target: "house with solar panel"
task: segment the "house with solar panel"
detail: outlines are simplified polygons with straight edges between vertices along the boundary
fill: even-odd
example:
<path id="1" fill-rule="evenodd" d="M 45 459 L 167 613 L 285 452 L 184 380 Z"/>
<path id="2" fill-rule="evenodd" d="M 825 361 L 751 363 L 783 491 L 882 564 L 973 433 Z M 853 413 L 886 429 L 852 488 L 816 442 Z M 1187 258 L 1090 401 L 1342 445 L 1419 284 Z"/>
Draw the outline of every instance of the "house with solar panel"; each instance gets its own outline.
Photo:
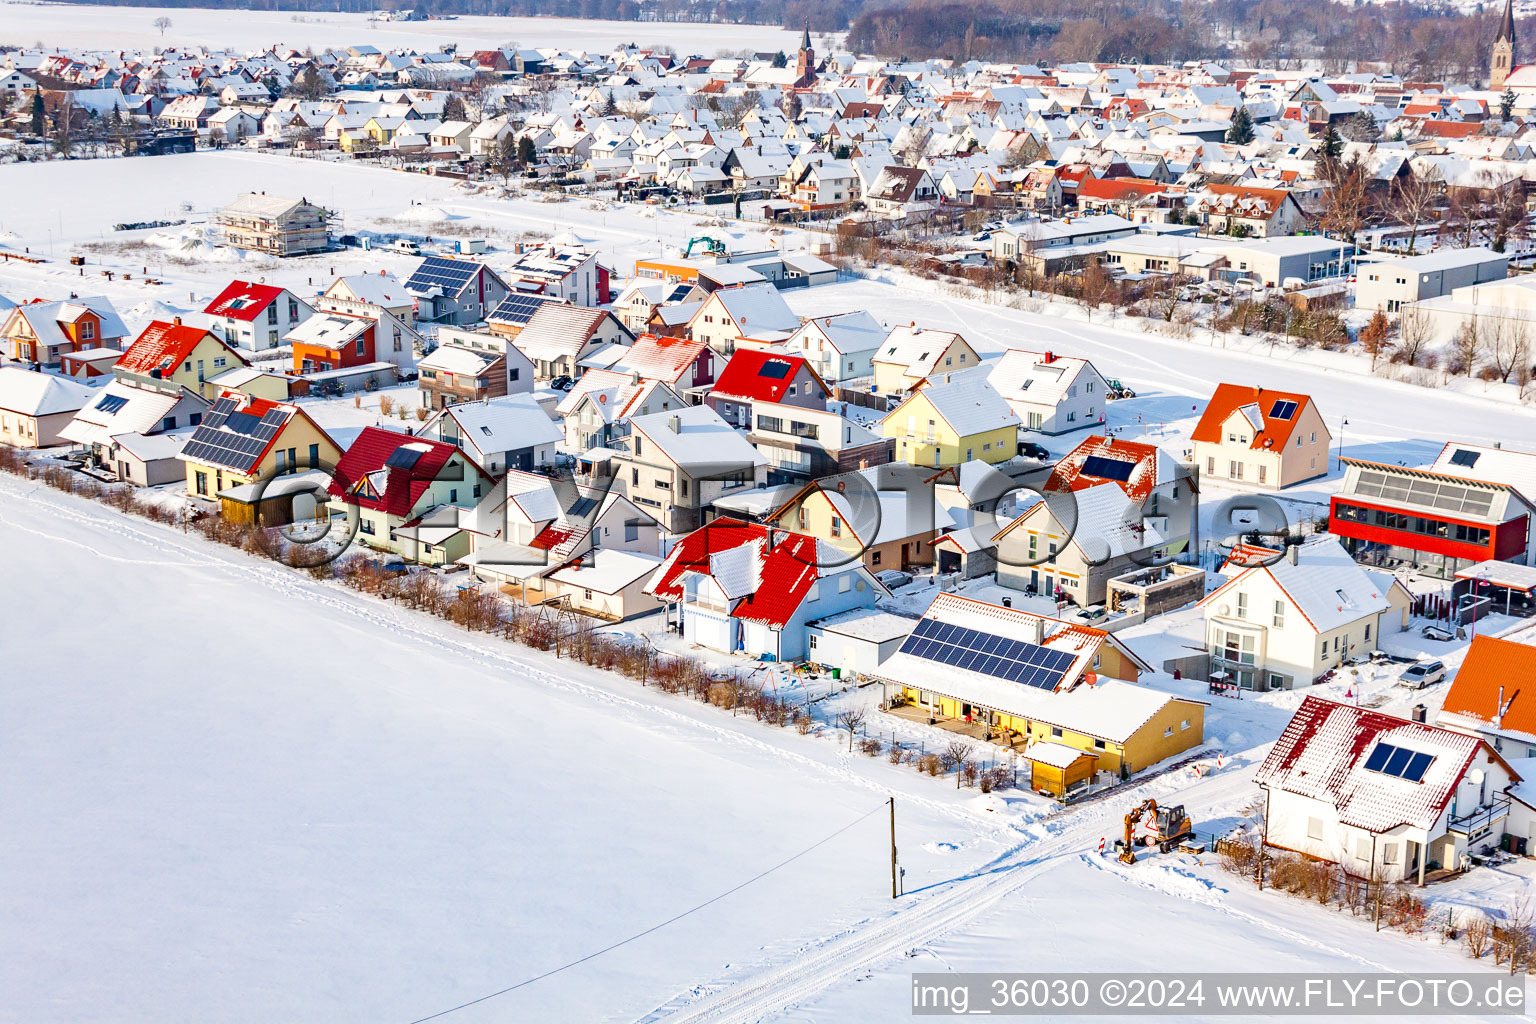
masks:
<path id="1" fill-rule="evenodd" d="M 1328 473 L 1331 435 L 1319 411 L 1308 395 L 1223 383 L 1218 386 L 1191 436 L 1195 460 L 1203 476 L 1245 488 L 1279 490 Z"/>
<path id="2" fill-rule="evenodd" d="M 1084 779 L 1104 771 L 1117 775 L 1143 770 L 1202 743 L 1205 703 L 1135 684 L 1140 675 L 1153 669 L 1107 631 L 948 593 L 939 593 L 898 650 L 874 671 L 883 689 L 882 705 L 905 717 L 954 725 L 1053 768 L 1064 762 L 1079 769 L 1081 757 L 1091 758 Z"/>
<path id="3" fill-rule="evenodd" d="M 211 400 L 220 392 L 212 379 L 233 369 L 249 367 L 249 360 L 209 330 L 184 324 L 179 316 L 172 322 L 152 321 L 113 366 L 114 375 L 120 380 L 153 388 L 163 383 L 185 386 Z"/>
<path id="4" fill-rule="evenodd" d="M 668 616 L 687 640 L 724 653 L 746 652 L 749 656 L 781 661 L 802 661 L 809 653 L 808 623 L 854 609 L 873 607 L 877 598 L 888 593 L 860 562 L 848 562 L 815 538 L 759 524 L 719 517 L 680 540 L 651 579 L 645 591 L 669 604 Z"/>
<path id="5" fill-rule="evenodd" d="M 1187 549 L 1196 525 L 1191 497 L 1198 485 L 1190 472 L 1159 447 L 1139 442 L 1092 436 L 1060 459 L 1042 486 L 1046 500 L 1037 500 L 992 537 L 997 561 L 997 578 L 1000 585 L 1053 597 L 1056 601 L 1085 607 L 1105 602 L 1108 580 L 1123 573 L 1171 559 Z"/>
<path id="6" fill-rule="evenodd" d="M 1510 796 L 1521 788 L 1522 776 L 1501 754 L 1480 737 L 1310 695 L 1306 696 L 1254 777 L 1265 793 L 1264 844 L 1336 865 L 1355 877 L 1424 883 L 1430 872 L 1459 870 L 1464 855 L 1494 848 L 1505 833 L 1529 836 L 1531 809 Z"/>
<path id="7" fill-rule="evenodd" d="M 824 411 L 831 391 L 808 361 L 800 356 L 743 347 L 731 355 L 710 390 L 704 402 L 735 427 L 750 428 L 753 422 L 752 409 L 759 402 L 820 411 Z"/>
<path id="8" fill-rule="evenodd" d="M 513 290 L 488 266 L 477 261 L 429 254 L 406 279 L 405 287 L 418 301 L 418 318 L 423 321 L 454 326 L 462 326 L 483 321 Z"/>
<path id="9" fill-rule="evenodd" d="M 214 402 L 177 456 L 184 465 L 189 497 L 220 502 L 222 514 L 237 521 L 278 525 L 289 520 L 265 504 L 263 485 L 277 477 L 336 465 L 341 455 L 340 447 L 304 410 L 290 403 L 281 403 L 230 392 Z"/>
<path id="10" fill-rule="evenodd" d="M 547 303 L 561 304 L 566 301 L 556 296 L 514 291 L 501 301 L 486 318 L 488 331 L 510 340 L 519 335 L 537 310 Z"/>
<path id="11" fill-rule="evenodd" d="M 237 280 L 232 282 L 204 308 L 210 330 L 230 345 L 250 351 L 259 351 L 277 347 L 285 334 L 314 313 L 313 307 L 294 293 L 283 287 Z"/>
<path id="12" fill-rule="evenodd" d="M 560 244 L 553 240 L 543 244 L 524 248 L 514 263 L 505 270 L 503 275 L 516 291 L 554 296 L 576 305 L 594 307 L 606 304 L 610 299 L 610 271 L 599 262 L 596 251 L 579 244 Z"/>
<path id="13" fill-rule="evenodd" d="M 330 516 L 356 516 L 358 524 L 357 541 L 366 547 L 399 555 L 422 564 L 441 565 L 469 555 L 471 531 L 483 530 L 481 500 L 495 487 L 495 479 L 466 452 L 453 444 L 367 426 L 341 456 L 329 487 Z"/>

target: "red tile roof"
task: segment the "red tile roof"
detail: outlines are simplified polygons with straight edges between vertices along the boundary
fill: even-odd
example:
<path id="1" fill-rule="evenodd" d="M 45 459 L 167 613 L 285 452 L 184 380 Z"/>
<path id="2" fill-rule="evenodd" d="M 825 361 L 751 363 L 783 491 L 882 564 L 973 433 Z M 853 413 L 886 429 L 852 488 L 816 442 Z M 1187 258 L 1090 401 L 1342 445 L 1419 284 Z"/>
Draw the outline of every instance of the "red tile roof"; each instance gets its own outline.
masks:
<path id="1" fill-rule="evenodd" d="M 1501 729 L 1536 736 L 1536 647 L 1510 640 L 1484 635 L 1476 635 L 1444 700 L 1443 711 L 1494 724 Z M 1506 704 L 1501 717 L 1498 707 L 1501 690 Z"/>
<path id="2" fill-rule="evenodd" d="M 1431 828 L 1481 749 L 1492 759 L 1499 756 L 1477 737 L 1307 695 L 1254 778 L 1259 783 L 1336 806 L 1340 822 L 1377 833 L 1404 825 Z M 1379 741 L 1434 756 L 1420 781 L 1411 781 L 1364 768 L 1368 756 Z"/>
<path id="3" fill-rule="evenodd" d="M 676 337 L 642 334 L 614 365 L 616 369 L 637 372 L 643 378 L 665 381 L 674 385 L 708 348 L 707 341 Z"/>
<path id="4" fill-rule="evenodd" d="M 713 394 L 779 403 L 801 368 L 807 365 L 802 357 L 740 347 L 720 373 L 712 390 Z M 785 372 L 781 375 L 765 375 L 764 370 L 770 367 L 782 368 Z"/>
<path id="5" fill-rule="evenodd" d="M 232 282 L 202 311 L 206 314 L 244 321 L 252 321 L 280 296 L 284 289 L 278 287 L 236 280 Z"/>
<path id="6" fill-rule="evenodd" d="M 1165 185 L 1151 180 L 1132 178 L 1085 179 L 1080 185 L 1078 191 L 1079 200 L 1086 199 L 1098 199 L 1110 201 L 1125 200 L 1159 194 L 1166 189 Z"/>
<path id="7" fill-rule="evenodd" d="M 1263 429 L 1254 431 L 1250 445 L 1253 450 L 1270 449 L 1282 446 L 1288 442 L 1302 413 L 1311 401 L 1309 396 L 1257 387 L 1252 387 L 1223 383 L 1215 391 L 1191 436 L 1194 441 L 1219 443 L 1223 440 L 1222 425 L 1236 410 L 1248 405 L 1257 405 Z M 1295 403 L 1295 409 L 1287 420 L 1270 416 L 1280 402 Z"/>
<path id="8" fill-rule="evenodd" d="M 203 338 L 212 336 L 206 329 L 154 320 L 129 347 L 115 365 L 126 371 L 147 376 L 154 370 L 160 370 L 163 375 L 169 375 L 186 359 Z"/>
<path id="9" fill-rule="evenodd" d="M 1424 136 L 1443 138 L 1467 138 L 1481 134 L 1483 127 L 1481 122 L 1461 122 L 1438 120 L 1426 120 L 1419 125 L 1418 134 Z"/>
<path id="10" fill-rule="evenodd" d="M 1134 501 L 1143 502 L 1150 496 L 1158 481 L 1158 463 L 1161 456 L 1155 445 L 1094 435 L 1089 437 L 1057 462 L 1043 489 L 1049 492 L 1077 491 L 1109 481 L 1114 482 Z M 1136 464 L 1125 480 L 1091 475 L 1083 470 L 1088 459 L 1094 456 L 1116 462 L 1132 462 Z"/>
<path id="11" fill-rule="evenodd" d="M 342 456 L 329 491 L 333 495 L 363 507 L 402 517 L 408 516 L 441 470 L 459 450 L 454 445 L 367 426 Z M 386 461 L 398 449 L 408 445 L 416 446 L 421 454 L 410 470 L 386 466 Z"/>
<path id="12" fill-rule="evenodd" d="M 722 516 L 690 534 L 677 545 L 658 571 L 657 581 L 646 591 L 667 600 L 679 600 L 683 594 L 683 577 L 690 571 L 712 576 L 712 556 L 748 545 L 753 545 L 757 585 L 736 604 L 731 614 L 740 620 L 759 622 L 778 627 L 786 626 L 818 577 L 816 538 L 774 528 L 772 550 L 765 550 L 770 528 Z"/>

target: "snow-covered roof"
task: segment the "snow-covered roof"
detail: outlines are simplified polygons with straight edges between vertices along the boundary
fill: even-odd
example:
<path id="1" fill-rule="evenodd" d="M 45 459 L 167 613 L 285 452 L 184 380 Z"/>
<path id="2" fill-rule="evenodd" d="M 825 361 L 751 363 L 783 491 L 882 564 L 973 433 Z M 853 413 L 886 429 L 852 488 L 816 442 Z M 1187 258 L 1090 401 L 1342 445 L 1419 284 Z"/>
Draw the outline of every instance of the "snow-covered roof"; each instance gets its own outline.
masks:
<path id="1" fill-rule="evenodd" d="M 95 388 L 64 378 L 13 366 L 0 368 L 0 409 L 27 416 L 36 417 L 78 411 L 98 394 Z"/>
<path id="2" fill-rule="evenodd" d="M 633 584 L 654 574 L 662 561 L 659 557 L 642 553 L 603 548 L 596 548 L 585 556 L 549 574 L 549 579 L 606 594 L 616 593 Z"/>
<path id="3" fill-rule="evenodd" d="M 754 467 L 766 464 L 766 458 L 712 408 L 706 405 L 698 405 L 636 417 L 631 420 L 632 431 L 642 435 L 673 463 L 695 475 L 706 475 L 712 471 L 724 472 L 735 468 Z"/>

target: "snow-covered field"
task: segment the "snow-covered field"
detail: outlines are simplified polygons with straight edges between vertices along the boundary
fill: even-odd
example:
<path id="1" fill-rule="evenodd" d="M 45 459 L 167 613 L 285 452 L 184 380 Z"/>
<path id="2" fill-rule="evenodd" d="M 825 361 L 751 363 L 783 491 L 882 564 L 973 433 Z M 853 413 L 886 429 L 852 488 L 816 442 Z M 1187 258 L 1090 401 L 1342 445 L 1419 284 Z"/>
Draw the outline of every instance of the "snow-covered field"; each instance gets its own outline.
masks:
<path id="1" fill-rule="evenodd" d="M 1040 800 L 1015 793 L 987 796 L 855 754 L 834 736 L 803 737 L 409 614 L 182 534 L 0 476 L 0 539 L 9 558 L 0 582 L 0 794 L 0 1021 L 414 1020 L 535 976 L 661 923 L 858 824 L 717 903 L 589 962 L 452 1015 L 461 1021 L 759 1020 L 884 1022 L 906 1014 L 909 971 L 1189 967 L 1460 969 L 1460 952 L 1237 884 L 1208 858 L 1156 857 L 1128 869 L 1091 856 L 1136 792 L 1046 818 Z M 183 245 L 212 208 L 249 189 L 309 197 L 340 209 L 347 229 L 485 235 L 499 264 L 520 236 L 571 232 L 591 240 L 622 275 L 638 256 L 700 233 L 700 216 L 624 206 L 473 196 L 443 180 L 350 165 L 239 153 L 0 166 L 0 187 L 30 201 L 0 205 L 0 247 L 49 256 L 47 264 L 0 263 L 0 293 L 17 300 L 77 293 L 110 295 L 136 331 L 152 317 L 195 313 L 235 275 L 314 292 L 340 273 L 409 269 L 413 260 L 375 250 L 276 262 Z M 1536 443 L 1536 411 L 1475 391 L 1413 387 L 1372 376 L 1347 357 L 1147 335 L 1064 306 L 1017 310 L 946 296 L 931 284 L 892 277 L 785 293 L 805 315 L 868 308 L 887 321 L 958 327 L 984 353 L 1020 345 L 1087 355 L 1142 396 L 1109 406 L 1110 427 L 1179 449 L 1214 381 L 1253 382 L 1312 394 L 1351 455 L 1415 462 L 1451 439 Z M 1288 717 L 1287 694 L 1212 706 L 1206 736 L 1226 752 L 1226 770 L 1201 780 L 1182 770 L 1144 784 L 1145 794 L 1186 801 L 1202 833 L 1226 829 L 1252 797 L 1251 771 Z M 895 793 L 908 897 L 890 901 L 883 798 Z M 1529 885 L 1525 872 L 1512 868 L 1485 892 L 1439 887 L 1430 895 L 1486 903 Z M 346 401 L 309 403 L 318 420 L 342 433 L 372 419 Z M 189 227 L 113 233 L 116 221 L 187 218 Z M 1337 474 L 1296 491 L 1298 515 L 1337 486 Z M 1395 701 L 1390 676 L 1373 673 L 1358 683 Z M 1156 677 L 1153 684 L 1197 695 L 1197 684 Z M 808 237 L 791 230 L 775 237 L 794 248 Z"/>
<path id="2" fill-rule="evenodd" d="M 680 52 L 711 56 L 745 49 L 792 52 L 799 40 L 798 33 L 767 25 L 724 25 L 582 20 L 561 18 L 467 16 L 454 19 L 417 22 L 370 21 L 365 14 L 255 10 L 91 6 L 0 0 L 0 42 L 30 46 L 36 43 L 70 48 L 188 46 L 244 48 L 255 46 L 328 47 L 368 44 L 384 49 L 431 46 L 455 42 L 475 48 L 503 46 L 548 47 L 602 52 L 625 43 L 671 45 Z M 152 23 L 163 15 L 173 22 L 163 36 Z"/>
<path id="3" fill-rule="evenodd" d="M 539 975 L 669 919 L 810 848 L 804 856 L 685 918 L 590 961 L 454 1014 L 464 1021 L 748 1021 L 766 1018 L 878 1024 L 906 1014 L 911 970 L 1231 969 L 1238 964 L 1284 969 L 1454 970 L 1466 965 L 1455 945 L 1373 931 L 1367 922 L 1239 884 L 1206 856 L 1149 857 L 1131 869 L 1093 855 L 1129 801 L 1148 795 L 1186 801 L 1202 831 L 1226 829 L 1254 793 L 1248 777 L 1263 748 L 1229 752 L 1225 770 L 1200 780 L 1184 769 L 1053 818 L 846 752 L 836 736 L 803 737 L 422 618 L 101 506 L 0 477 L 0 541 L 10 553 L 0 638 L 7 665 L 0 697 L 0 770 L 7 780 L 0 857 L 0 1019 L 26 1021 L 411 1021 Z M 1286 714 L 1256 701 L 1213 709 L 1213 736 L 1273 735 Z M 907 897 L 889 899 L 884 796 L 896 794 Z M 86 581 L 35 601 L 23 581 Z"/>

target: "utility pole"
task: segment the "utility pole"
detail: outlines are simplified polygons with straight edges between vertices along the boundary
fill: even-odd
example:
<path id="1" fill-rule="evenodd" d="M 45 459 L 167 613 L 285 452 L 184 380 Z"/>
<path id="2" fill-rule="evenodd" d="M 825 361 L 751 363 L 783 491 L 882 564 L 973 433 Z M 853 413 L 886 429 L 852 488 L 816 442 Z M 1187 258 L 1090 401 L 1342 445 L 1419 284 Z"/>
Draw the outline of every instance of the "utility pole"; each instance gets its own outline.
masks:
<path id="1" fill-rule="evenodd" d="M 892 896 L 894 900 L 898 895 L 898 883 L 897 850 L 895 836 L 895 820 L 894 797 L 889 798 L 890 816 L 891 875 Z"/>

